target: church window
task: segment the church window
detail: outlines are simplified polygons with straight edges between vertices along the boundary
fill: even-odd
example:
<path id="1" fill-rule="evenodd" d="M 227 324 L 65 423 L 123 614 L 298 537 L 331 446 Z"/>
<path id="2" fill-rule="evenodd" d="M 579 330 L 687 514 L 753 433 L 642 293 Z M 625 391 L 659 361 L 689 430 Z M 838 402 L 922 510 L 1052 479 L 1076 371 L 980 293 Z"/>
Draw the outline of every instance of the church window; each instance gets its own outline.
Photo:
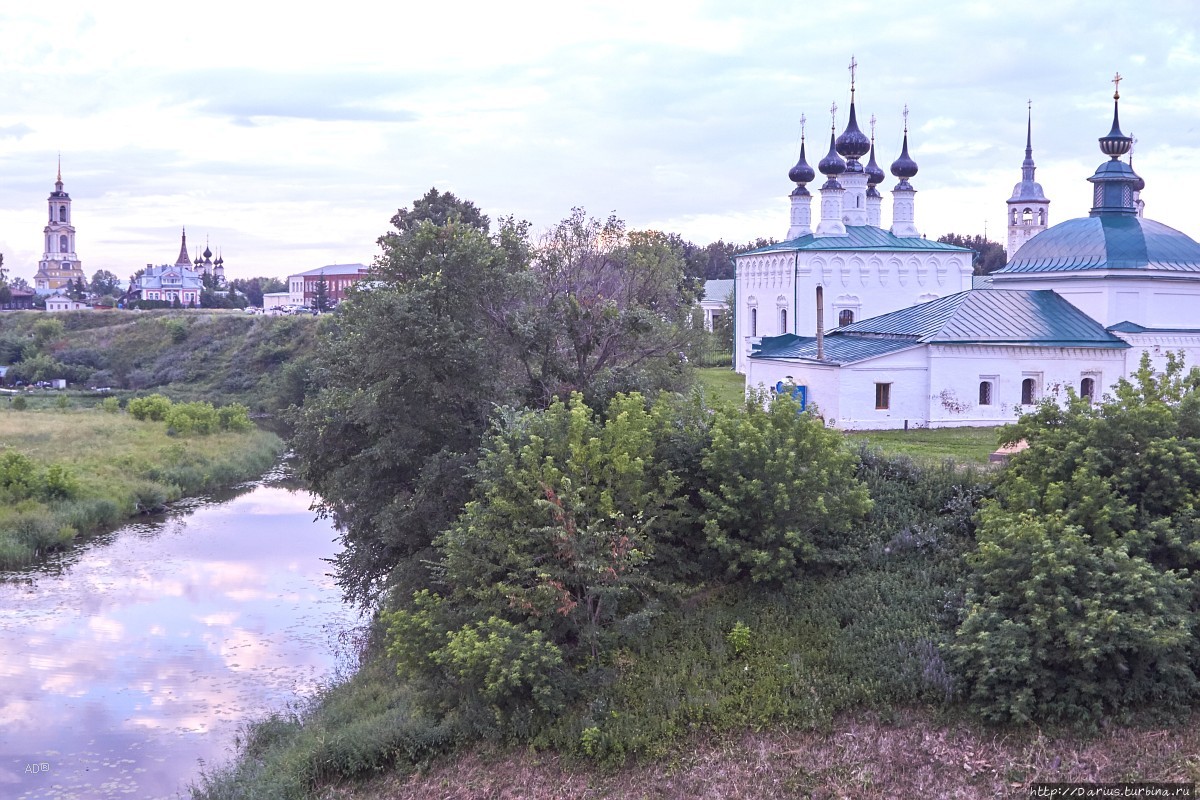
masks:
<path id="1" fill-rule="evenodd" d="M 68 237 L 65 235 L 61 235 L 59 238 L 59 251 L 64 253 L 66 252 L 70 252 L 68 244 Z"/>
<path id="2" fill-rule="evenodd" d="M 67 211 L 65 205 L 61 205 L 59 209 L 59 222 L 67 222 Z"/>
<path id="3" fill-rule="evenodd" d="M 993 402 L 993 385 L 991 381 L 980 381 L 979 388 L 979 406 L 990 406 Z"/>
<path id="4" fill-rule="evenodd" d="M 1033 378 L 1026 378 L 1022 381 L 1021 396 L 1021 405 L 1033 405 L 1036 401 L 1036 380 Z"/>
<path id="5" fill-rule="evenodd" d="M 1011 211 L 1011 224 L 1017 224 L 1018 220 L 1018 214 L 1017 209 L 1013 208 Z"/>
<path id="6" fill-rule="evenodd" d="M 1090 377 L 1085 377 L 1081 379 L 1079 396 L 1089 401 L 1090 402 L 1094 400 L 1095 386 L 1095 380 Z"/>
<path id="7" fill-rule="evenodd" d="M 750 309 L 750 336 L 757 336 L 757 309 Z"/>
<path id="8" fill-rule="evenodd" d="M 875 408 L 878 410 L 890 409 L 890 383 L 875 383 Z"/>
<path id="9" fill-rule="evenodd" d="M 1038 223 L 1041 227 L 1046 225 L 1046 213 L 1045 209 L 1040 209 L 1038 213 Z"/>
<path id="10" fill-rule="evenodd" d="M 839 312 L 838 322 L 839 326 L 844 326 L 852 324 L 854 321 L 854 312 L 849 309 L 844 309 Z"/>
<path id="11" fill-rule="evenodd" d="M 787 309 L 780 309 L 780 333 L 787 333 L 788 329 L 788 320 Z"/>
<path id="12" fill-rule="evenodd" d="M 1026 224 L 1031 223 L 1033 219 L 1033 214 L 1031 209 L 1027 208 L 1022 212 L 1022 222 Z"/>

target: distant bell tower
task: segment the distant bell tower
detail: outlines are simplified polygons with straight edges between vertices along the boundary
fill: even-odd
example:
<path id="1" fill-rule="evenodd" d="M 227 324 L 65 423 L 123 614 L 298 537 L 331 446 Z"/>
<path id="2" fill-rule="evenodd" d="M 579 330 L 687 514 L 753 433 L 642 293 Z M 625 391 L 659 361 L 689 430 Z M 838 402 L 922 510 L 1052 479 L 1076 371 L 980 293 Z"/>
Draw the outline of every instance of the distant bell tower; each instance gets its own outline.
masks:
<path id="1" fill-rule="evenodd" d="M 72 223 L 71 197 L 63 189 L 60 157 L 54 191 L 50 193 L 48 200 L 49 218 L 44 230 L 44 253 L 35 277 L 35 290 L 41 294 L 52 293 L 78 278 L 84 278 L 82 266 L 75 252 L 75 242 L 76 230 Z"/>
<path id="2" fill-rule="evenodd" d="M 1031 135 L 1031 100 L 1028 105 L 1027 128 L 1027 138 L 1024 161 L 1022 163 L 1022 180 L 1015 185 L 1012 196 L 1007 202 L 1007 223 L 1008 233 L 1006 253 L 1010 260 L 1028 240 L 1049 227 L 1048 211 L 1050 202 L 1045 196 L 1041 185 L 1034 180 L 1035 164 L 1032 156 Z"/>

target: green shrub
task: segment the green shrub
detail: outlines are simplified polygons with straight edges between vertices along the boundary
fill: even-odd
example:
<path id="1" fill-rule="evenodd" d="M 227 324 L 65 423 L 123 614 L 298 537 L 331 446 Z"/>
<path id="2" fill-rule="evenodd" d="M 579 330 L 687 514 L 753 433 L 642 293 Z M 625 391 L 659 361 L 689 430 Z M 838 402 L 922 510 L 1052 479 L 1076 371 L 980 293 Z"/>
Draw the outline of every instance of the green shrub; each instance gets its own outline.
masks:
<path id="1" fill-rule="evenodd" d="M 65 395 L 60 395 L 57 399 L 56 403 L 58 410 L 67 410 L 71 404 L 69 398 Z"/>
<path id="2" fill-rule="evenodd" d="M 158 394 L 153 394 L 146 397 L 130 399 L 126 408 L 135 419 L 142 420 L 163 421 L 172 407 L 172 401 L 164 395 Z"/>
<path id="3" fill-rule="evenodd" d="M 749 577 L 753 582 L 794 580 L 808 567 L 846 561 L 848 535 L 872 506 L 867 490 L 855 475 L 855 459 L 840 433 L 825 428 L 824 423 L 812 413 L 801 413 L 798 404 L 787 396 L 772 398 L 769 408 L 764 408 L 765 397 L 753 397 L 738 411 L 717 410 L 712 429 L 712 441 L 701 462 L 705 486 L 700 492 L 706 514 L 704 533 L 707 544 L 719 554 L 730 577 Z"/>
<path id="4" fill-rule="evenodd" d="M 103 410 L 109 413 L 116 413 L 120 411 L 120 402 L 119 398 L 112 396 L 104 398 L 100 405 Z"/>
<path id="5" fill-rule="evenodd" d="M 751 629 L 743 621 L 738 620 L 727 635 L 726 640 L 735 654 L 740 656 L 748 651 L 753 640 Z"/>
<path id="6" fill-rule="evenodd" d="M 176 344 L 184 342 L 188 335 L 188 326 L 185 320 L 177 318 L 169 318 L 164 320 L 164 326 L 171 341 Z"/>
<path id="7" fill-rule="evenodd" d="M 57 464 L 51 464 L 46 469 L 41 478 L 40 492 L 46 500 L 60 500 L 69 499 L 76 496 L 79 491 L 79 482 L 67 467 Z"/>
<path id="8" fill-rule="evenodd" d="M 37 469 L 31 459 L 16 451 L 7 449 L 0 453 L 0 486 L 8 495 L 11 500 L 19 500 L 33 495 L 38 487 Z"/>
<path id="9" fill-rule="evenodd" d="M 11 399 L 10 406 L 13 410 L 22 411 L 26 409 L 28 405 L 27 400 L 24 396 L 16 396 Z"/>
<path id="10" fill-rule="evenodd" d="M 209 435 L 219 430 L 219 416 L 212 404 L 207 402 L 198 401 L 194 402 L 175 404 L 168 410 L 165 419 L 169 434 L 180 435 L 196 434 L 201 435 Z"/>
<path id="11" fill-rule="evenodd" d="M 243 431 L 251 429 L 253 425 L 249 417 L 249 409 L 243 404 L 236 403 L 217 408 L 220 429 L 230 431 Z"/>

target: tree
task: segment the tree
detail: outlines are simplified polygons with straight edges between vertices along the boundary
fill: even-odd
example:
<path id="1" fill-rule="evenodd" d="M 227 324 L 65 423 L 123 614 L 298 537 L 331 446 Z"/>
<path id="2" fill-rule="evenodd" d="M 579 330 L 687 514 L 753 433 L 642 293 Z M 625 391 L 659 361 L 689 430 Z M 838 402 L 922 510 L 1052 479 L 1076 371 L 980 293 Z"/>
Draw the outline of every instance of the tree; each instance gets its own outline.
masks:
<path id="1" fill-rule="evenodd" d="M 330 307 L 330 303 L 328 295 L 328 284 L 323 274 L 320 274 L 317 279 L 314 292 L 313 307 L 318 313 L 323 313 L 329 311 Z"/>
<path id="2" fill-rule="evenodd" d="M 269 277 L 256 277 L 248 279 L 234 279 L 228 283 L 230 288 L 239 292 L 247 298 L 249 305 L 261 308 L 263 304 L 263 294 L 268 293 L 281 292 L 287 289 L 286 283 L 281 279 Z"/>
<path id="3" fill-rule="evenodd" d="M 1167 708 L 1197 699 L 1200 646 L 1194 625 L 1200 602 L 1200 537 L 1195 499 L 1200 487 L 1200 370 L 1185 374 L 1181 360 L 1170 356 L 1164 372 L 1155 374 L 1146 355 L 1132 381 L 1122 379 L 1104 403 L 1094 404 L 1071 393 L 1065 408 L 1049 400 L 1001 433 L 1004 441 L 1026 440 L 1029 445 L 998 479 L 996 496 L 981 511 L 967 600 L 950 656 L 964 683 L 967 697 L 981 714 L 1000 722 L 1039 719 L 1095 722 L 1152 704 Z"/>
<path id="4" fill-rule="evenodd" d="M 1007 263 L 1007 257 L 1004 246 L 998 242 L 991 241 L 980 235 L 967 236 L 952 233 L 948 233 L 938 238 L 937 242 L 952 244 L 974 250 L 972 264 L 975 275 L 985 275 L 1001 268 Z"/>
<path id="5" fill-rule="evenodd" d="M 434 186 L 420 199 L 413 202 L 411 210 L 399 209 L 390 222 L 397 228 L 398 233 L 387 234 L 384 238 L 395 236 L 410 232 L 423 222 L 429 222 L 437 226 L 444 226 L 452 222 L 467 225 L 480 231 L 486 235 L 490 228 L 490 220 L 472 202 L 458 199 L 452 192 L 441 192 Z"/>
<path id="6" fill-rule="evenodd" d="M 67 287 L 67 293 L 70 298 L 77 301 L 81 301 L 85 299 L 87 295 L 87 290 L 84 284 L 82 277 L 78 277 L 73 280 L 68 282 Z"/>
<path id="7" fill-rule="evenodd" d="M 683 389 L 687 379 L 679 359 L 696 334 L 687 321 L 694 298 L 692 283 L 683 275 L 683 259 L 677 243 L 668 235 L 653 231 L 627 232 L 623 222 L 614 216 L 602 222 L 578 209 L 540 238 L 525 284 L 524 303 L 508 319 L 509 330 L 517 340 L 530 389 L 529 402 L 544 406 L 555 396 L 564 397 L 575 391 L 583 391 L 591 398 L 607 398 L 618 392 L 637 390 L 649 394 L 664 388 Z"/>
<path id="8" fill-rule="evenodd" d="M 91 292 L 97 295 L 117 295 L 121 290 L 119 278 L 111 272 L 106 270 L 97 270 L 94 274 L 91 281 Z"/>
<path id="9" fill-rule="evenodd" d="M 421 586 L 427 578 L 395 571 L 430 553 L 432 539 L 455 518 L 469 491 L 468 471 L 493 408 L 520 399 L 521 382 L 502 338 L 492 334 L 511 297 L 512 275 L 524 267 L 523 229 L 506 226 L 494 237 L 452 215 L 444 226 L 404 216 L 404 230 L 382 237 L 383 252 L 375 264 L 377 286 L 342 303 L 338 322 L 323 343 L 311 376 L 317 389 L 295 416 L 299 471 L 323 499 L 317 509 L 340 522 L 344 547 L 337 560 L 338 580 L 348 597 L 367 604 L 388 586 L 408 581 Z"/>
<path id="10" fill-rule="evenodd" d="M 25 278 L 17 276 L 9 281 L 9 285 L 13 291 L 18 291 L 16 290 L 27 292 L 31 291 L 31 286 Z M 2 254 L 0 254 L 0 264 L 2 264 Z"/>

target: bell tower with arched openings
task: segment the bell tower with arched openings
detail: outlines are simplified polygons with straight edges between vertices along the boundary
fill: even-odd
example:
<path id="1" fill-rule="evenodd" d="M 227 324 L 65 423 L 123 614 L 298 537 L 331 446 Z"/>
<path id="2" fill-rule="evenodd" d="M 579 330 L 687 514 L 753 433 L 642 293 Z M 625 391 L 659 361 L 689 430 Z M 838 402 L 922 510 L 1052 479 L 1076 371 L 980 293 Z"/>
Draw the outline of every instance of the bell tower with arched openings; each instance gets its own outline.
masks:
<path id="1" fill-rule="evenodd" d="M 1007 225 L 1008 235 L 1006 249 L 1007 256 L 1010 260 L 1024 243 L 1040 232 L 1046 230 L 1049 225 L 1048 211 L 1050 202 L 1045 196 L 1041 185 L 1034 180 L 1035 164 L 1032 156 L 1031 135 L 1031 100 L 1028 107 L 1027 128 L 1027 139 L 1024 160 L 1022 164 L 1022 180 L 1015 185 L 1012 196 L 1007 202 Z"/>
<path id="2" fill-rule="evenodd" d="M 75 252 L 75 228 L 72 221 L 71 197 L 63 188 L 60 158 L 54 191 L 48 197 L 49 218 L 44 230 L 44 254 L 35 277 L 35 290 L 40 294 L 47 294 L 64 287 L 78 278 L 83 278 L 86 283 L 81 263 Z"/>

